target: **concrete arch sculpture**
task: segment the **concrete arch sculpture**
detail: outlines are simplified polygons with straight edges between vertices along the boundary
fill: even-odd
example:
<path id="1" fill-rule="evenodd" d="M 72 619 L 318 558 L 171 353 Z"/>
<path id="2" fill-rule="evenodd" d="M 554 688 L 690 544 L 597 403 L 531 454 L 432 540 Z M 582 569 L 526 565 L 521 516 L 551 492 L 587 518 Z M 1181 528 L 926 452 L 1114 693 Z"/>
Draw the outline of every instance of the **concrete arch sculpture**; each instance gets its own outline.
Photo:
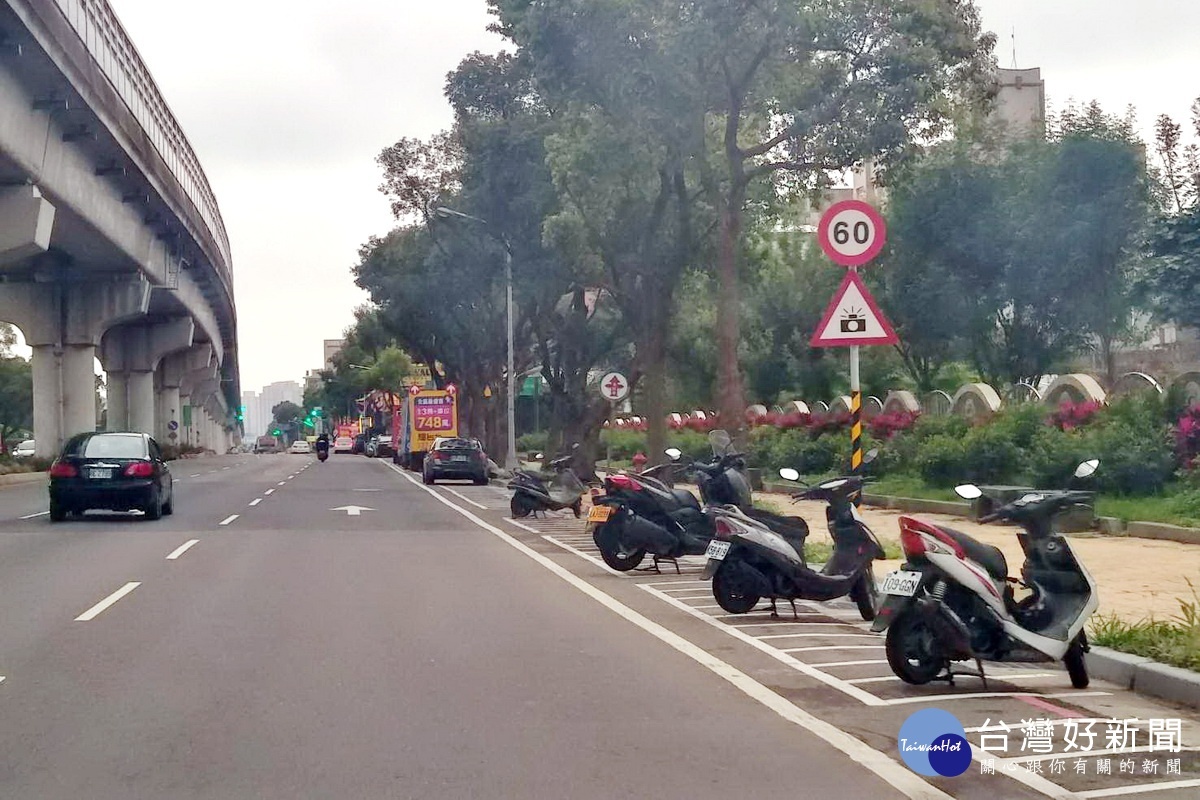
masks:
<path id="1" fill-rule="evenodd" d="M 1001 399 L 993 387 L 984 383 L 971 383 L 963 386 L 957 391 L 952 401 L 952 411 L 954 415 L 975 418 L 998 411 L 1001 406 Z"/>
<path id="2" fill-rule="evenodd" d="M 1044 393 L 1044 404 L 1055 408 L 1065 402 L 1079 403 L 1089 401 L 1104 403 L 1106 399 L 1106 393 L 1097 380 L 1092 376 L 1081 373 L 1075 373 L 1059 376 L 1053 380 Z"/>
<path id="3" fill-rule="evenodd" d="M 882 407 L 884 413 L 917 413 L 921 411 L 921 404 L 913 392 L 906 390 L 893 390 L 888 393 Z"/>

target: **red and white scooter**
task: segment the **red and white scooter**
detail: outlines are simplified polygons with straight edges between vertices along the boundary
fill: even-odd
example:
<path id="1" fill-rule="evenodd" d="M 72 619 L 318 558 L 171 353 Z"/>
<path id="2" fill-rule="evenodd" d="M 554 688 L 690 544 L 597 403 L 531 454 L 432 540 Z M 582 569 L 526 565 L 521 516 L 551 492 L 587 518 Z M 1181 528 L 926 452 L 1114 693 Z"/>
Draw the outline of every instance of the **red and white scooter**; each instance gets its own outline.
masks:
<path id="1" fill-rule="evenodd" d="M 1073 553 L 1068 541 L 1052 527 L 1057 513 L 1091 499 L 1091 493 L 1074 491 L 1033 491 L 981 518 L 980 523 L 1000 519 L 1014 521 L 1025 530 L 1017 535 L 1026 557 L 1019 580 L 1010 577 L 1003 552 L 952 529 L 907 516 L 900 517 L 900 541 L 907 559 L 901 570 L 887 575 L 879 590 L 886 596 L 871 630 L 887 632 L 886 655 L 894 674 L 910 684 L 923 684 L 935 680 L 953 681 L 955 675 L 974 675 L 986 681 L 980 661 L 1025 662 L 1063 660 L 1074 688 L 1085 688 L 1089 683 L 1084 654 L 1088 648 L 1084 627 L 1098 605 L 1095 581 Z M 957 494 L 969 500 L 984 496 L 980 488 L 969 484 L 956 487 Z M 1076 478 L 1092 475 L 1100 463 L 1095 459 L 1078 465 Z M 952 662 L 974 659 L 979 672 L 952 670 Z"/>

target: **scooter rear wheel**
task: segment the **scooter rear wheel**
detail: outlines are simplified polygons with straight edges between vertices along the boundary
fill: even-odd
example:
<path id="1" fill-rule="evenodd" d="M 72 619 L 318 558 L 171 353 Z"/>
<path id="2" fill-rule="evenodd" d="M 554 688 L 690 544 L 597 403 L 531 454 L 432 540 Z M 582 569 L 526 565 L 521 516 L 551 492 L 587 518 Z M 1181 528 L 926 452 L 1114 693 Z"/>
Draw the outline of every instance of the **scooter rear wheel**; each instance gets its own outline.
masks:
<path id="1" fill-rule="evenodd" d="M 714 597 L 721 608 L 730 614 L 740 614 L 749 612 L 756 606 L 761 599 L 759 595 L 745 593 L 733 576 L 733 570 L 724 564 L 714 573 L 712 585 Z"/>
<path id="2" fill-rule="evenodd" d="M 510 511 L 513 518 L 521 518 L 529 516 L 536 508 L 525 498 L 519 494 L 515 494 L 510 501 Z"/>
<path id="3" fill-rule="evenodd" d="M 622 556 L 621 549 L 616 532 L 609 524 L 601 524 L 593 531 L 593 540 L 600 552 L 602 558 L 606 565 L 615 570 L 623 572 L 632 570 L 638 567 L 645 557 L 645 549 L 637 549 Z"/>
<path id="4" fill-rule="evenodd" d="M 879 604 L 878 589 L 872 566 L 868 566 L 862 573 L 850 592 L 850 597 L 855 603 L 864 621 L 873 621 L 876 616 Z"/>
<path id="5" fill-rule="evenodd" d="M 946 665 L 947 660 L 933 630 L 929 626 L 920 613 L 910 609 L 902 614 L 888 628 L 885 646 L 887 660 L 895 675 L 907 683 L 918 685 L 926 684 L 940 675 Z"/>
<path id="6" fill-rule="evenodd" d="M 1085 643 L 1084 634 L 1080 633 L 1071 643 L 1063 659 L 1065 665 L 1073 687 L 1077 689 L 1083 689 L 1089 686 L 1090 681 L 1085 662 Z"/>

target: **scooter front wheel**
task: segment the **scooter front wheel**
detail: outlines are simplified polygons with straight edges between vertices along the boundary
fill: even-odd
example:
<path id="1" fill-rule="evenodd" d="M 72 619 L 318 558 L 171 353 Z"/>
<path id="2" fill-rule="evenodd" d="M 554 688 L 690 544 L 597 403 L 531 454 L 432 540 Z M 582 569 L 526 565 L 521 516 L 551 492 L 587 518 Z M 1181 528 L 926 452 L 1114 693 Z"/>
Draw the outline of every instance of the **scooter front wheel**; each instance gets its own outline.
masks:
<path id="1" fill-rule="evenodd" d="M 749 612 L 756 606 L 761 598 L 756 594 L 746 593 L 734 576 L 734 570 L 728 566 L 728 562 L 714 573 L 712 586 L 714 597 L 721 608 L 730 614 L 740 614 Z"/>
<path id="2" fill-rule="evenodd" d="M 1071 643 L 1063 659 L 1065 665 L 1073 687 L 1077 689 L 1083 689 L 1089 686 L 1090 681 L 1085 662 L 1085 656 L 1086 640 L 1081 632 Z"/>
<path id="3" fill-rule="evenodd" d="M 879 604 L 878 588 L 873 571 L 873 566 L 869 565 L 862 572 L 850 592 L 850 597 L 855 603 L 864 621 L 873 621 L 876 616 Z"/>
<path id="4" fill-rule="evenodd" d="M 911 608 L 899 616 L 888 628 L 885 646 L 887 660 L 895 675 L 905 682 L 916 685 L 926 684 L 940 675 L 947 662 L 946 658 L 934 632 L 920 613 Z"/>

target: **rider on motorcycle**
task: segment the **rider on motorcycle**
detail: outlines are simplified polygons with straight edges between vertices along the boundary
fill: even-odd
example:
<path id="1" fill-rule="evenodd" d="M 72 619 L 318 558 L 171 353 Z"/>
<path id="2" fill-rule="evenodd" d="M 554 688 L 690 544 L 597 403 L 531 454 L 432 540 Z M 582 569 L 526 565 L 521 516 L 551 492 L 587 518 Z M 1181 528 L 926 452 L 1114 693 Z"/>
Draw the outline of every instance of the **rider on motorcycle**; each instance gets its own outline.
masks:
<path id="1" fill-rule="evenodd" d="M 330 443 L 328 434 L 323 433 L 319 435 L 315 444 L 315 449 L 319 452 L 324 451 L 327 453 L 330 447 Z"/>

